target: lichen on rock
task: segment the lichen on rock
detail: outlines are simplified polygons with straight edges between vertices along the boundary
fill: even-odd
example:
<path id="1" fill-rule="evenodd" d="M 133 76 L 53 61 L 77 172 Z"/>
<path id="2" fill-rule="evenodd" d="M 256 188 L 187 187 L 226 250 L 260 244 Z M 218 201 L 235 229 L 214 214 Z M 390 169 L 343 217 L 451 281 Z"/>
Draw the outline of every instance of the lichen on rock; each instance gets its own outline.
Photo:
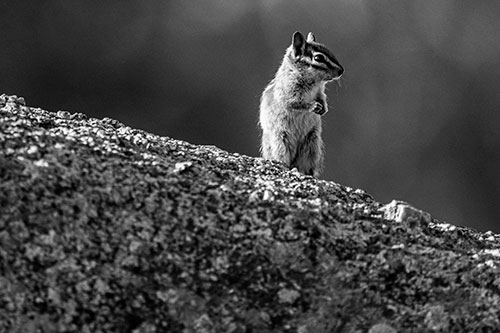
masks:
<path id="1" fill-rule="evenodd" d="M 200 146 L 134 129 L 108 117 L 101 120 L 66 111 L 51 112 L 29 107 L 21 97 L 2 95 L 0 99 L 0 332 L 309 332 L 378 332 L 384 329 L 401 332 L 492 331 L 500 327 L 499 237 L 491 233 L 482 234 L 468 228 L 458 227 L 433 219 L 422 211 L 407 205 L 394 209 L 395 215 L 365 192 L 301 174 L 278 163 L 227 152 L 212 146 Z"/>

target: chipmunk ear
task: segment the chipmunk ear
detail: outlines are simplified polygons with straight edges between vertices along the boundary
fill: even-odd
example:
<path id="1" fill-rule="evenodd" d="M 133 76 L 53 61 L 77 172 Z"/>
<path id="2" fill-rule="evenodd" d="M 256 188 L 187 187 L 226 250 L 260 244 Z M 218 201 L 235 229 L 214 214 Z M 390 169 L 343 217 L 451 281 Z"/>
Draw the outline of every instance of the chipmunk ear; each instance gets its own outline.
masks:
<path id="1" fill-rule="evenodd" d="M 312 32 L 309 32 L 307 38 L 307 42 L 315 42 L 315 37 Z"/>
<path id="2" fill-rule="evenodd" d="M 305 40 L 303 34 L 298 31 L 296 31 L 293 35 L 292 39 L 292 43 L 295 56 L 297 57 L 303 54 L 305 49 Z"/>

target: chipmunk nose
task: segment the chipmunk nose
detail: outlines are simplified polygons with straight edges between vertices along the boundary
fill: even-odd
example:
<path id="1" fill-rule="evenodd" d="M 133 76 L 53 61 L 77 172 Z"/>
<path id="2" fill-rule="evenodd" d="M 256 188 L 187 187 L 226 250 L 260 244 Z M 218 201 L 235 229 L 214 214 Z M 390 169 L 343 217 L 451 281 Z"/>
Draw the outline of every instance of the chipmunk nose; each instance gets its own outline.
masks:
<path id="1" fill-rule="evenodd" d="M 339 77 L 343 74 L 344 70 L 345 69 L 341 66 L 339 66 L 338 71 L 338 77 Z"/>

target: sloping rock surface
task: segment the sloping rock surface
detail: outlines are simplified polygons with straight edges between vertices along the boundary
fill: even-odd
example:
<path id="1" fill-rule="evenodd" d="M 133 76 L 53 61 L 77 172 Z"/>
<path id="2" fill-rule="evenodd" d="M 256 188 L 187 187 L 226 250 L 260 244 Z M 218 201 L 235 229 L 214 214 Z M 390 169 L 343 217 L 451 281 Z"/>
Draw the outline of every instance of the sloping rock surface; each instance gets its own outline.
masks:
<path id="1" fill-rule="evenodd" d="M 0 332 L 380 332 L 463 332 L 500 330 L 500 237 L 491 233 L 484 234 L 433 220 L 425 213 L 399 202 L 384 207 L 365 192 L 299 174 L 273 162 L 226 152 L 212 146 L 198 146 L 128 127 L 112 119 L 89 119 L 82 113 L 51 112 L 25 106 L 24 99 L 3 94 L 0 98 Z"/>

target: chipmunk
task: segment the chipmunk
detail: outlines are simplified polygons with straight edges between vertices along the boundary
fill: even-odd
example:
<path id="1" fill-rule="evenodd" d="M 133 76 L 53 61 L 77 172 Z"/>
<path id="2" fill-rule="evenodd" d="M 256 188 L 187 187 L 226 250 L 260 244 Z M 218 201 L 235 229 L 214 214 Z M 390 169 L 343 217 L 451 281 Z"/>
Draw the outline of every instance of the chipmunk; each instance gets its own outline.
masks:
<path id="1" fill-rule="evenodd" d="M 344 70 L 332 52 L 322 44 L 316 42 L 315 36 L 310 32 L 306 40 L 301 32 L 294 32 L 292 39 L 292 44 L 287 48 L 281 64 L 274 78 L 265 89 L 261 97 L 259 123 L 262 130 L 262 136 L 261 153 L 263 158 L 282 162 L 291 168 L 295 167 L 301 172 L 308 175 L 318 176 L 321 170 L 323 162 L 323 143 L 321 137 L 321 118 L 328 110 L 325 91 L 326 83 L 340 78 Z"/>

